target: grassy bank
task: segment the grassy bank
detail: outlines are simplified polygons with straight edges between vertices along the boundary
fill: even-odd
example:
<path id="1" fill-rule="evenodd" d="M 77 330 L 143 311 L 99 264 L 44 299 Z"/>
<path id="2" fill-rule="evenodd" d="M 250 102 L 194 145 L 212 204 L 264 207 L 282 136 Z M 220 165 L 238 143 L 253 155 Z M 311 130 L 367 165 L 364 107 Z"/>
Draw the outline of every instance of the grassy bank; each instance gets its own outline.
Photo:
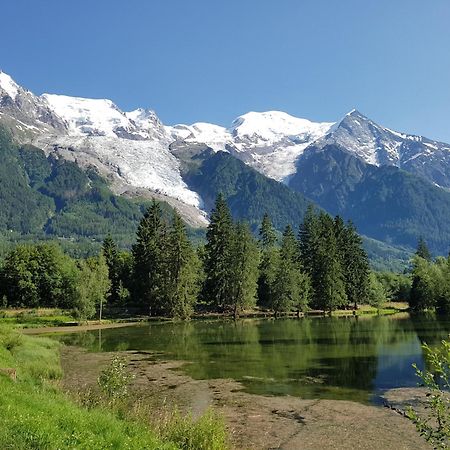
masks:
<path id="1" fill-rule="evenodd" d="M 62 374 L 59 359 L 59 344 L 51 339 L 20 335 L 9 327 L 0 326 L 0 368 L 10 368 L 15 370 L 17 381 L 12 380 L 9 374 L 0 373 L 0 449 L 85 449 L 89 448 L 140 449 L 226 449 L 224 427 L 211 416 L 202 418 L 197 423 L 183 417 L 170 424 L 163 430 L 153 431 L 141 420 L 132 420 L 120 415 L 107 403 L 88 409 L 78 405 L 59 390 L 58 381 Z"/>

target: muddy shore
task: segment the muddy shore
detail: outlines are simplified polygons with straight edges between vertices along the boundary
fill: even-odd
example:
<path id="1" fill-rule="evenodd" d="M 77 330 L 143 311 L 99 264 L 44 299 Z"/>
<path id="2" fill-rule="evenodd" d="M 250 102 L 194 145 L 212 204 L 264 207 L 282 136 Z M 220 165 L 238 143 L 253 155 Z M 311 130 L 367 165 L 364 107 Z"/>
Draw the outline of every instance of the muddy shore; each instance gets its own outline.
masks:
<path id="1" fill-rule="evenodd" d="M 135 377 L 131 387 L 136 395 L 158 408 L 162 405 L 176 406 L 183 411 L 198 415 L 202 414 L 207 408 L 212 407 L 224 416 L 235 449 L 283 449 L 287 450 L 330 449 L 427 449 L 431 448 L 416 432 L 413 424 L 396 412 L 387 408 L 364 405 L 348 401 L 326 400 L 306 400 L 289 396 L 281 397 L 271 397 L 246 393 L 241 390 L 242 386 L 235 381 L 223 379 L 209 380 L 195 380 L 178 370 L 183 362 L 157 361 L 151 352 L 123 352 Z M 89 353 L 76 347 L 64 347 L 62 351 L 62 364 L 64 372 L 63 387 L 69 391 L 80 391 L 95 387 L 98 374 L 111 358 L 111 353 Z M 412 399 L 417 399 L 417 389 L 397 390 L 390 397 L 400 407 Z"/>

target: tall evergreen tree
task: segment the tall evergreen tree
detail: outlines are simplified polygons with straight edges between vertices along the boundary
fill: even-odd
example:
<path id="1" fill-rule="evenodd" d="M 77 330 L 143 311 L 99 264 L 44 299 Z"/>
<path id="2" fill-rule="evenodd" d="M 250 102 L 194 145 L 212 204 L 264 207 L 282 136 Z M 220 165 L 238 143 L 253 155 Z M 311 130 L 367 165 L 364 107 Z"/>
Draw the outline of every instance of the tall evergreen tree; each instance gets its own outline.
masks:
<path id="1" fill-rule="evenodd" d="M 140 222 L 137 232 L 137 239 L 132 248 L 133 260 L 133 277 L 134 279 L 133 294 L 136 301 L 147 306 L 150 315 L 157 315 L 163 313 L 167 300 L 167 280 L 168 276 L 167 269 L 167 227 L 162 218 L 162 212 L 159 203 L 154 200 L 146 212 Z"/>
<path id="2" fill-rule="evenodd" d="M 280 256 L 274 284 L 274 294 L 272 298 L 271 307 L 276 313 L 288 311 L 294 308 L 298 311 L 306 309 L 309 301 L 310 293 L 310 287 L 309 278 L 307 274 L 301 272 L 299 266 L 299 254 L 298 245 L 292 228 L 289 224 L 284 231 L 280 251 Z"/>
<path id="3" fill-rule="evenodd" d="M 110 282 L 110 289 L 108 299 L 111 304 L 116 304 L 120 301 L 121 297 L 122 286 L 120 277 L 121 271 L 121 267 L 118 249 L 116 244 L 111 235 L 112 234 L 108 234 L 104 240 L 102 246 L 102 250 L 104 258 L 108 268 L 108 274 Z"/>
<path id="4" fill-rule="evenodd" d="M 310 274 L 313 291 L 313 307 L 326 311 L 331 311 L 339 307 L 344 306 L 347 302 L 347 296 L 345 290 L 345 283 L 341 257 L 338 251 L 337 242 L 333 220 L 327 213 L 321 213 L 311 220 L 309 219 L 314 225 L 312 234 L 310 231 L 308 238 L 309 240 L 307 248 L 309 254 L 305 254 L 305 247 L 303 243 L 304 235 L 301 235 L 302 260 L 306 262 L 305 266 Z"/>
<path id="5" fill-rule="evenodd" d="M 204 249 L 204 266 L 205 278 L 202 295 L 205 302 L 215 308 L 222 309 L 228 305 L 229 301 L 233 294 L 233 263 L 232 259 L 233 247 L 233 223 L 230 211 L 222 194 L 219 194 L 216 200 L 215 208 L 212 212 L 209 225 L 206 234 L 207 242 Z"/>
<path id="6" fill-rule="evenodd" d="M 167 261 L 169 274 L 168 295 L 167 314 L 172 317 L 188 318 L 191 315 L 198 292 L 198 283 L 199 261 L 195 252 L 186 234 L 186 227 L 179 214 L 175 211 L 173 215 L 171 228 L 168 234 L 168 248 Z"/>
<path id="7" fill-rule="evenodd" d="M 348 303 L 353 305 L 355 311 L 358 303 L 364 303 L 369 292 L 370 280 L 370 269 L 367 255 L 362 245 L 362 240 L 352 223 L 348 222 L 346 226 L 340 216 L 336 216 L 334 223 L 335 232 L 338 252 L 344 277 L 345 287 Z"/>
<path id="8" fill-rule="evenodd" d="M 432 256 L 425 241 L 422 236 L 421 238 L 420 236 L 415 254 L 420 257 L 426 260 L 426 261 L 430 261 L 432 260 Z"/>
<path id="9" fill-rule="evenodd" d="M 229 305 L 233 310 L 234 315 L 236 318 L 244 308 L 254 306 L 256 301 L 259 259 L 259 250 L 247 223 L 237 223 L 234 228 L 234 233 L 232 257 L 232 266 L 233 270 L 231 284 L 233 293 L 229 300 Z"/>
<path id="10" fill-rule="evenodd" d="M 279 252 L 276 246 L 276 234 L 270 218 L 267 213 L 265 214 L 259 231 L 259 244 L 261 252 L 261 260 L 259 268 L 258 287 L 258 305 L 265 307 L 269 307 L 274 301 L 274 285 L 277 269 L 279 262 Z"/>
<path id="11" fill-rule="evenodd" d="M 305 214 L 304 219 L 299 228 L 298 239 L 299 243 L 300 257 L 301 263 L 303 267 L 308 273 L 312 272 L 315 265 L 315 259 L 318 242 L 319 232 L 319 216 L 315 209 L 314 205 L 310 204 Z"/>

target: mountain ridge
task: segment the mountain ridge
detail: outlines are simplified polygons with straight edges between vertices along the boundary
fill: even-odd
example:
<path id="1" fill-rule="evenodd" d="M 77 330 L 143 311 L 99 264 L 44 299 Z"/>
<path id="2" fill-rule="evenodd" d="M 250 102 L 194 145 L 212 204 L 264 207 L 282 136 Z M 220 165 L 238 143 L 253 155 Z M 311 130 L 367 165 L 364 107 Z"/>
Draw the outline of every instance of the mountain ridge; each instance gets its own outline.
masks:
<path id="1" fill-rule="evenodd" d="M 162 123 L 153 110 L 140 108 L 126 113 L 109 99 L 90 99 L 53 94 L 36 95 L 18 85 L 11 77 L 0 71 L 0 124 L 9 129 L 20 146 L 30 144 L 43 151 L 47 158 L 72 162 L 87 172 L 93 170 L 106 180 L 113 194 L 135 197 L 157 197 L 182 210 L 183 215 L 192 226 L 206 227 L 211 206 L 211 195 L 220 187 L 229 193 L 236 214 L 255 223 L 263 212 L 262 191 L 280 217 L 299 218 L 307 202 L 313 200 L 329 211 L 343 213 L 345 220 L 359 218 L 352 209 L 365 208 L 363 199 L 372 194 L 360 189 L 377 189 L 377 183 L 361 184 L 357 177 L 378 176 L 380 172 L 371 168 L 394 167 L 401 171 L 391 171 L 390 182 L 399 189 L 405 179 L 403 170 L 413 175 L 411 183 L 421 187 L 407 191 L 409 196 L 431 195 L 432 201 L 447 208 L 447 190 L 450 186 L 450 145 L 422 137 L 397 132 L 379 125 L 355 109 L 336 122 L 315 122 L 295 117 L 280 111 L 250 112 L 237 117 L 228 128 L 208 123 L 168 126 Z M 419 233 L 441 233 L 436 245 L 442 252 L 447 238 L 446 219 L 442 217 L 427 229 L 418 210 L 409 210 L 394 220 L 394 225 L 414 222 L 406 242 L 399 234 L 383 236 L 388 242 L 412 247 Z M 306 162 L 315 160 L 331 170 L 330 164 L 338 164 L 331 178 L 323 174 L 323 180 L 312 177 Z M 225 158 L 222 154 L 212 165 L 213 154 L 224 153 L 245 165 L 229 160 L 228 179 L 217 173 Z M 378 238 L 385 225 L 374 216 L 374 222 L 368 237 Z M 336 158 L 328 151 L 331 145 L 337 147 L 352 158 Z M 349 193 L 349 189 L 357 189 L 360 195 L 357 202 Z M 258 191 L 258 203 L 250 196 L 252 187 Z M 389 208 L 390 204 L 378 201 L 378 207 Z M 285 214 L 283 209 L 293 208 L 293 214 Z M 276 219 L 281 227 L 287 220 Z M 396 192 L 388 200 L 394 204 Z M 237 185 L 242 192 L 235 196 Z M 208 164 L 204 152 L 209 152 Z M 438 186 L 430 190 L 427 184 Z"/>

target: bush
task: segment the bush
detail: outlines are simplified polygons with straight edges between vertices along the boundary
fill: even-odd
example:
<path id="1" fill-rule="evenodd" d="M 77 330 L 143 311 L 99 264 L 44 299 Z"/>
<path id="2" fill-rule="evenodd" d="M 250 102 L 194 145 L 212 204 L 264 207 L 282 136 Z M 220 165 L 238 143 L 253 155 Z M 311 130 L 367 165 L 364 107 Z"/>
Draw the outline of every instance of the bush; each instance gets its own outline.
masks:
<path id="1" fill-rule="evenodd" d="M 421 379 L 423 384 L 428 389 L 426 407 L 428 413 L 426 416 L 422 416 L 410 406 L 407 411 L 407 417 L 415 423 L 417 431 L 435 448 L 449 448 L 450 444 L 450 398 L 449 394 L 450 384 L 450 342 L 446 341 L 442 341 L 442 347 L 436 350 L 431 349 L 427 344 L 423 345 L 427 362 L 430 368 L 430 371 L 420 371 L 414 363 L 417 376 Z"/>
<path id="2" fill-rule="evenodd" d="M 128 394 L 128 386 L 133 377 L 127 370 L 126 360 L 122 356 L 115 355 L 112 359 L 110 365 L 102 371 L 98 379 L 98 383 L 104 394 L 114 402 L 116 400 L 125 398 Z"/>

